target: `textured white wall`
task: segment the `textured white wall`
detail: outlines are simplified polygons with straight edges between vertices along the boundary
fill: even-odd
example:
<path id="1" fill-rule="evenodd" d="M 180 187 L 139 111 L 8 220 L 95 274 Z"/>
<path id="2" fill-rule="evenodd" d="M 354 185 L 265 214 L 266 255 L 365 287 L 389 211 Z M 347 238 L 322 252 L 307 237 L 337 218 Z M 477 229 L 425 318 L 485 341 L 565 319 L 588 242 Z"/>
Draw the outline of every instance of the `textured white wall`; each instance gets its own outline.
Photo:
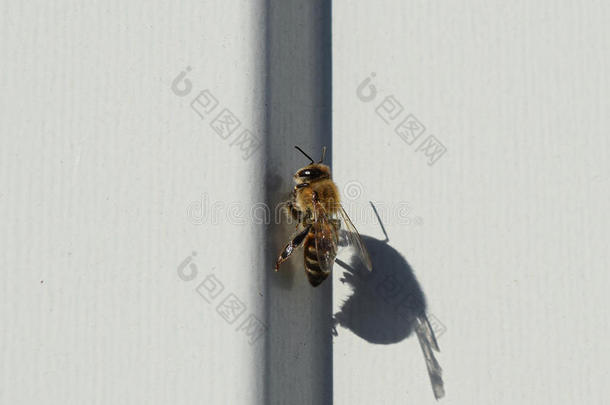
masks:
<path id="1" fill-rule="evenodd" d="M 2 2 L 0 47 L 3 57 L 0 79 L 2 189 L 0 196 L 2 226 L 1 341 L 0 402 L 9 404 L 212 403 L 248 404 L 262 399 L 262 339 L 250 346 L 246 331 L 237 329 L 250 314 L 263 318 L 261 265 L 255 235 L 260 225 L 226 220 L 228 211 L 249 207 L 260 198 L 251 183 L 260 169 L 261 152 L 244 161 L 236 134 L 224 141 L 209 125 L 221 108 L 228 108 L 242 124 L 241 128 L 261 134 L 262 65 L 264 9 L 256 2 L 104 2 L 89 4 L 58 2 Z M 229 325 L 215 309 L 226 297 L 237 297 L 246 307 L 242 316 Z M 206 88 L 219 100 L 213 114 L 202 120 L 189 104 Z M 171 91 L 172 80 L 189 65 L 190 94 L 180 96 Z M 178 277 L 177 266 L 195 251 L 196 278 L 186 282 Z M 215 275 L 199 291 L 223 284 L 224 290 L 209 304 L 195 290 L 210 274 Z M 186 83 L 178 83 L 178 94 L 187 93 Z M 200 210 L 208 201 L 207 218 Z M 182 276 L 192 274 L 187 266 Z M 215 205 L 217 218 L 210 213 Z"/>
<path id="2" fill-rule="evenodd" d="M 437 357 L 444 370 L 446 403 L 602 403 L 607 396 L 608 329 L 604 322 L 610 218 L 606 210 L 609 187 L 607 106 L 610 34 L 607 24 L 610 6 L 603 3 L 466 1 L 460 2 L 382 0 L 374 2 L 336 2 L 333 6 L 333 115 L 332 160 L 335 179 L 344 192 L 345 205 L 370 247 L 379 266 L 373 278 L 351 277 L 337 264 L 333 278 L 333 312 L 340 314 L 330 359 L 319 358 L 330 349 L 303 346 L 299 339 L 278 345 L 273 339 L 303 333 L 298 339 L 319 338 L 329 310 L 308 300 L 330 296 L 326 290 L 309 290 L 297 265 L 295 276 L 279 290 L 269 269 L 270 252 L 268 228 L 249 219 L 250 207 L 268 197 L 274 186 L 289 187 L 289 176 L 303 161 L 290 149 L 301 133 L 306 147 L 317 148 L 327 134 L 311 135 L 300 121 L 299 130 L 264 107 L 269 96 L 264 1 L 190 2 L 169 6 L 160 2 L 79 4 L 70 2 L 3 3 L 0 7 L 0 163 L 2 240 L 0 298 L 0 402 L 13 404 L 148 403 L 286 403 L 286 395 L 295 392 L 295 403 L 315 403 L 328 394 L 320 367 L 332 363 L 333 403 L 435 403 L 421 351 L 404 311 L 420 306 L 418 293 L 425 294 L 441 350 Z M 264 136 L 268 119 L 286 131 L 286 159 L 273 160 L 283 144 L 266 145 L 244 161 L 242 129 Z M 242 124 L 234 134 L 217 134 L 210 125 L 224 107 Z M 189 105 L 205 88 L 219 103 L 202 119 Z M 426 129 L 417 139 L 411 134 L 394 130 L 411 113 Z M 225 321 L 216 308 L 226 298 L 236 298 L 238 319 Z M 317 117 L 314 91 L 294 94 L 308 116 Z M 269 381 L 270 367 L 284 357 L 285 385 Z M 386 243 L 370 208 L 368 200 L 375 202 L 390 240 Z M 427 136 L 433 135 L 447 150 L 432 166 L 426 152 L 441 151 Z M 197 290 L 201 284 L 220 294 L 207 303 Z M 189 65 L 189 84 L 173 81 Z M 258 337 L 257 320 L 274 329 Z M 280 170 L 271 180 L 264 170 Z M 287 318 L 287 333 L 277 332 Z M 315 87 L 315 76 L 302 79 Z"/>
<path id="3" fill-rule="evenodd" d="M 403 225 L 399 216 L 385 222 L 391 245 L 405 256 L 428 300 L 429 309 L 447 329 L 439 339 L 446 389 L 445 404 L 490 403 L 560 404 L 608 402 L 608 353 L 605 297 L 610 280 L 607 269 L 610 216 L 607 212 L 610 168 L 608 164 L 610 33 L 607 27 L 610 5 L 598 2 L 404 1 L 380 1 L 357 5 L 337 1 L 334 6 L 334 169 L 336 180 L 343 185 L 357 179 L 363 192 L 353 205 L 364 207 L 369 198 L 389 205 L 407 201 L 413 218 L 421 217 L 423 225 Z M 334 343 L 335 403 L 434 403 L 420 350 L 414 336 L 391 345 L 375 345 L 341 328 Z M 410 146 L 392 131 L 410 112 L 427 128 L 424 134 Z M 386 96 L 393 95 L 405 109 L 395 121 L 387 125 L 374 111 Z M 443 143 L 447 152 L 431 167 L 418 147 L 430 133 Z M 375 101 L 363 102 L 356 95 L 356 87 L 374 71 Z M 338 282 L 340 274 L 336 271 L 334 296 L 336 308 L 351 288 Z M 362 233 L 383 239 L 377 224 L 358 225 Z"/>

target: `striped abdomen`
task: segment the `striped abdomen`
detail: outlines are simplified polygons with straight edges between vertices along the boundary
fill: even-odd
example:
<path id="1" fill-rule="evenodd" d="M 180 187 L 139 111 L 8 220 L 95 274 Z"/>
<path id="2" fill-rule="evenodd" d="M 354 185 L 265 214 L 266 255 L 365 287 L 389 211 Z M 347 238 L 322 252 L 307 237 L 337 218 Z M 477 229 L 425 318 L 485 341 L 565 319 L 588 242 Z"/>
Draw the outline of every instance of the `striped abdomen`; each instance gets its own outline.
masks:
<path id="1" fill-rule="evenodd" d="M 306 274 L 311 285 L 315 287 L 322 283 L 330 273 L 322 270 L 319 263 L 318 258 L 314 234 L 313 227 L 312 227 L 309 232 L 304 241 L 303 247 L 304 249 L 304 265 Z"/>

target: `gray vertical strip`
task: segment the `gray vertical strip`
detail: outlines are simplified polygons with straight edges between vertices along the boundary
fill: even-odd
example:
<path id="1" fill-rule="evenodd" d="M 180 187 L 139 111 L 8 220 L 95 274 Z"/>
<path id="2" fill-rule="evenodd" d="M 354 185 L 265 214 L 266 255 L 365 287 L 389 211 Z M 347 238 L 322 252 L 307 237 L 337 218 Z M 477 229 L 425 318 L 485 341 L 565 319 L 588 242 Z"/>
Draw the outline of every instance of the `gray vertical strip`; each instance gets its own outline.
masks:
<path id="1" fill-rule="evenodd" d="M 292 186 L 292 174 L 308 161 L 293 148 L 297 144 L 317 159 L 324 145 L 328 147 L 326 163 L 330 165 L 332 156 L 331 139 L 332 126 L 331 115 L 332 100 L 331 25 L 331 1 L 266 0 L 266 132 L 265 136 L 266 168 L 265 196 L 267 204 L 272 207 L 287 199 Z M 267 231 L 265 251 L 266 265 L 264 271 L 266 282 L 265 313 L 268 330 L 265 346 L 265 404 L 332 404 L 332 277 L 328 279 L 317 288 L 310 287 L 304 272 L 302 250 L 297 251 L 290 260 L 283 265 L 279 273 L 272 272 L 275 259 L 294 229 L 294 226 L 280 225 L 272 220 Z"/>

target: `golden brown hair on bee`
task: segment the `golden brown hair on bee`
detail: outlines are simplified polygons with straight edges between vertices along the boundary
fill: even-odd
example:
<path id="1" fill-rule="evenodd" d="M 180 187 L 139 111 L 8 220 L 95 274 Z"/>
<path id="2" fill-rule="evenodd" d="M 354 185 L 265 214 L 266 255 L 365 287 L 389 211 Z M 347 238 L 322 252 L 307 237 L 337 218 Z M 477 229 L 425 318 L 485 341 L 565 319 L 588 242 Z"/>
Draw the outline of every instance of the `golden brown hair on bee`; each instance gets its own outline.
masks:
<path id="1" fill-rule="evenodd" d="M 337 207 L 340 202 L 339 197 L 339 193 L 335 184 L 331 178 L 331 172 L 329 166 L 323 164 L 326 148 L 323 148 L 322 157 L 319 162 L 315 163 L 312 158 L 296 145 L 295 148 L 305 155 L 312 163 L 298 170 L 293 177 L 296 184 L 295 189 L 295 207 L 303 212 L 313 211 L 312 203 L 314 199 L 320 202 L 328 215 L 332 214 L 336 212 Z"/>
<path id="2" fill-rule="evenodd" d="M 323 164 L 326 148 L 322 149 L 322 158 L 317 163 L 299 147 L 294 147 L 309 159 L 311 163 L 295 172 L 294 179 L 296 184 L 292 191 L 290 200 L 285 202 L 286 211 L 293 219 L 297 220 L 297 232 L 284 247 L 276 260 L 275 271 L 279 271 L 280 265 L 292 255 L 299 246 L 303 247 L 305 273 L 311 285 L 315 287 L 321 284 L 330 274 L 336 257 L 341 224 L 345 224 L 347 238 L 350 244 L 355 247 L 358 255 L 368 270 L 372 269 L 370 257 L 356 229 L 340 204 L 339 193 L 331 177 L 331 172 L 329 166 Z"/>
<path id="3" fill-rule="evenodd" d="M 281 264 L 287 260 L 299 246 L 303 247 L 305 273 L 311 285 L 315 287 L 321 284 L 330 274 L 336 257 L 339 231 L 342 221 L 346 221 L 346 225 L 351 239 L 358 238 L 354 246 L 358 245 L 360 256 L 370 270 L 370 261 L 353 225 L 340 205 L 339 192 L 331 177 L 331 172 L 329 166 L 323 164 L 326 148 L 323 148 L 322 157 L 319 162 L 314 162 L 312 158 L 297 146 L 294 147 L 309 159 L 310 163 L 297 171 L 293 176 L 296 184 L 292 191 L 290 200 L 285 203 L 287 213 L 297 221 L 297 232 L 281 251 L 276 261 L 275 271 L 279 270 Z"/>
<path id="4" fill-rule="evenodd" d="M 321 204 L 327 216 L 335 213 L 339 207 L 340 201 L 339 193 L 335 184 L 331 179 L 325 179 L 310 183 L 307 187 L 301 188 L 295 196 L 295 204 L 297 209 L 303 212 L 314 212 L 314 199 Z"/>

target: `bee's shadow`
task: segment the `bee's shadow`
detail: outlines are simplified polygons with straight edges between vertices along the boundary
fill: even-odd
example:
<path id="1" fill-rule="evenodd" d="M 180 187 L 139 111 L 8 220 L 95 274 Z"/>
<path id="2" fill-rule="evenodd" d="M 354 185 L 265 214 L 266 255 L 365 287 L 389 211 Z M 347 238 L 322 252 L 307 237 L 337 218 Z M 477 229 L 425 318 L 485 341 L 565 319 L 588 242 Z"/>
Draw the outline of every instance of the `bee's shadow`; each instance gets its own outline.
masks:
<path id="1" fill-rule="evenodd" d="M 362 235 L 363 242 L 370 254 L 373 272 L 369 272 L 360 259 L 352 256 L 347 263 L 340 260 L 335 261 L 346 270 L 341 275 L 340 281 L 349 285 L 353 291 L 333 318 L 333 333 L 338 336 L 337 325 L 347 329 L 370 343 L 381 344 L 398 343 L 415 332 L 421 348 L 435 398 L 438 399 L 444 396 L 444 390 L 441 367 L 434 355 L 434 351 L 439 351 L 438 343 L 426 313 L 426 299 L 409 263 L 399 252 L 390 245 L 386 231 L 374 205 L 371 203 L 385 236 L 384 240 Z"/>
<path id="2" fill-rule="evenodd" d="M 401 254 L 384 240 L 362 235 L 362 239 L 370 254 L 374 270 L 370 273 L 357 257 L 350 258 L 348 263 L 337 259 L 337 264 L 344 269 L 340 281 L 350 286 L 353 292 L 342 305 L 339 311 L 334 314 L 334 333 L 337 334 L 337 326 L 349 329 L 355 334 L 371 343 L 382 344 L 396 343 L 411 335 L 417 325 L 417 319 L 425 319 L 426 301 L 423 292 L 409 264 Z"/>

